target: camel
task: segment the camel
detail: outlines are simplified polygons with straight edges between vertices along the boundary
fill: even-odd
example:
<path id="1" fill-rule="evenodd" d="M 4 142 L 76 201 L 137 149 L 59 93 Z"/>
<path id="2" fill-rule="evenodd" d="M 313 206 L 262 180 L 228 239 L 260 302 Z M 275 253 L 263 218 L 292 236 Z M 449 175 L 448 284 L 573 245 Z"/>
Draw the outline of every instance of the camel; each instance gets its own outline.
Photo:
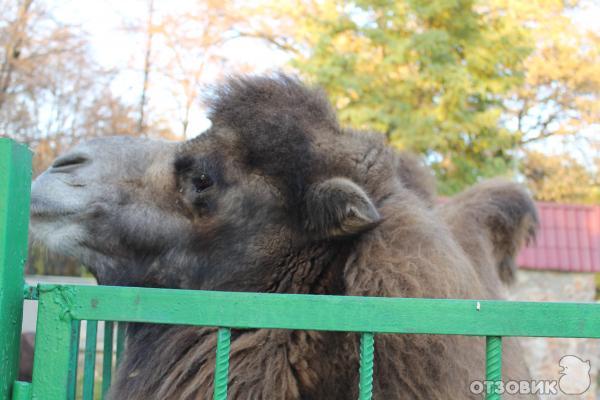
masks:
<path id="1" fill-rule="evenodd" d="M 83 143 L 57 159 L 32 185 L 32 235 L 51 250 L 78 258 L 96 277 L 100 284 L 184 289 L 334 295 L 476 299 L 502 298 L 502 283 L 514 275 L 514 258 L 519 248 L 534 235 L 538 217 L 529 194 L 517 184 L 499 180 L 481 183 L 437 207 L 430 172 L 416 157 L 392 149 L 382 135 L 342 128 L 325 94 L 287 75 L 230 78 L 209 98 L 211 128 L 193 139 L 179 143 L 127 137 L 100 138 Z M 272 330 L 232 330 L 228 397 L 235 399 L 351 399 L 357 397 L 359 336 L 354 333 Z M 213 328 L 132 323 L 127 329 L 125 354 L 110 392 L 109 399 L 205 399 L 211 396 L 217 338 Z M 459 336 L 386 334 L 376 336 L 373 399 L 475 399 L 481 396 L 469 392 L 470 381 L 483 379 L 485 369 L 484 338 Z M 530 378 L 517 339 L 505 339 L 503 369 L 504 379 L 525 380 Z"/>

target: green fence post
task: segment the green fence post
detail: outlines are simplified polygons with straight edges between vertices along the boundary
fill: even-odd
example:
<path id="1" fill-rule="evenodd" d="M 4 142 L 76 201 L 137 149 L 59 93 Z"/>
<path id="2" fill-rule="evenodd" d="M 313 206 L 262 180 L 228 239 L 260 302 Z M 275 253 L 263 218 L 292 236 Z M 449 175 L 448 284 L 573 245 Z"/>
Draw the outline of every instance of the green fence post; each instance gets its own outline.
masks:
<path id="1" fill-rule="evenodd" d="M 0 399 L 11 399 L 11 388 L 17 376 L 19 357 L 19 351 L 23 306 L 23 288 L 24 284 L 23 269 L 26 260 L 28 239 L 29 203 L 31 179 L 31 153 L 26 147 L 6 138 L 0 138 Z"/>
<path id="2" fill-rule="evenodd" d="M 72 320 L 71 323 L 70 350 L 69 366 L 68 383 L 68 396 L 67 400 L 76 400 L 77 382 L 77 377 L 79 354 L 80 330 L 81 324 L 81 320 Z"/>
<path id="3" fill-rule="evenodd" d="M 72 332 L 72 305 L 76 296 L 76 289 L 72 287 L 64 287 L 56 285 L 45 285 L 40 288 L 34 359 L 33 384 L 33 400 L 60 400 L 68 398 L 69 389 L 68 385 L 71 354 L 74 350 L 70 340 Z"/>
<path id="4" fill-rule="evenodd" d="M 19 381 L 15 381 L 13 387 L 12 400 L 31 400 L 31 383 Z"/>
<path id="5" fill-rule="evenodd" d="M 84 369 L 83 394 L 83 400 L 93 400 L 94 394 L 94 386 L 96 355 L 97 333 L 97 321 L 93 320 L 88 320 L 86 326 L 86 337 L 84 361 Z"/>
<path id="6" fill-rule="evenodd" d="M 374 348 L 374 333 L 361 333 L 360 346 L 359 391 L 359 400 L 371 400 L 372 396 L 373 378 Z"/>
<path id="7" fill-rule="evenodd" d="M 121 360 L 125 345 L 126 323 L 124 322 L 119 322 L 117 325 L 116 351 L 116 362 L 117 368 L 119 365 Z"/>
<path id="8" fill-rule="evenodd" d="M 502 383 L 502 338 L 495 336 L 486 336 L 486 400 L 500 400 L 499 388 Z"/>
<path id="9" fill-rule="evenodd" d="M 217 335 L 217 346 L 215 363 L 214 382 L 214 393 L 213 400 L 226 400 L 227 396 L 228 377 L 231 333 L 229 328 L 219 328 Z"/>
<path id="10" fill-rule="evenodd" d="M 106 396 L 110 387 L 112 376 L 113 354 L 113 332 L 114 330 L 112 321 L 105 321 L 104 334 L 103 359 L 102 386 L 102 398 L 103 400 Z"/>

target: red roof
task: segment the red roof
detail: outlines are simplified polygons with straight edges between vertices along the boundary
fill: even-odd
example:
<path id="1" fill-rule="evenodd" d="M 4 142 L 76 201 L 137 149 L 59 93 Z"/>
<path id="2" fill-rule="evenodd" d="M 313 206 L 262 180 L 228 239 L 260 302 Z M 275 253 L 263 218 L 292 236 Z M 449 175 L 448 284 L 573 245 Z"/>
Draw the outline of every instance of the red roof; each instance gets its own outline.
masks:
<path id="1" fill-rule="evenodd" d="M 540 219 L 540 229 L 535 243 L 532 243 L 521 251 L 518 258 L 518 265 L 526 269 L 563 271 L 572 272 L 600 272 L 600 206 L 590 206 L 549 203 L 537 203 Z"/>

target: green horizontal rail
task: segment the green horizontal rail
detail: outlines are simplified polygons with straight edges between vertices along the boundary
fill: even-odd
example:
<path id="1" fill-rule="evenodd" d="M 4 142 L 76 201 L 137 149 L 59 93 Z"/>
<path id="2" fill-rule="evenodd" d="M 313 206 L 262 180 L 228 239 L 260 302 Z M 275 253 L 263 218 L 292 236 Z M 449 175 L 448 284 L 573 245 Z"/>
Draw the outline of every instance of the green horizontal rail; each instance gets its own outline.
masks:
<path id="1" fill-rule="evenodd" d="M 165 289 L 81 286 L 39 285 L 40 301 L 53 302 L 60 305 L 60 312 L 74 319 L 143 322 L 239 328 L 269 328 L 384 333 L 418 333 L 481 336 L 516 336 L 600 338 L 600 303 L 565 303 L 389 298 L 335 296 L 266 294 L 177 290 Z"/>

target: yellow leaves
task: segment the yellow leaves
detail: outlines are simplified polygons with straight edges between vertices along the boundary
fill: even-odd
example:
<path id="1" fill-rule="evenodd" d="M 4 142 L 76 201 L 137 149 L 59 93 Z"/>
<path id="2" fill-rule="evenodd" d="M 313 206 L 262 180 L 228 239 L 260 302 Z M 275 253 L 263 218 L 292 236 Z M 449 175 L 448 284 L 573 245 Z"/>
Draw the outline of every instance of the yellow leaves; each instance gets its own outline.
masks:
<path id="1" fill-rule="evenodd" d="M 403 0 L 395 1 L 298 0 L 287 13 L 277 18 L 290 20 L 283 35 L 303 51 L 295 57 L 294 66 L 323 86 L 332 98 L 344 124 L 386 132 L 394 144 L 438 156 L 435 166 L 442 177 L 453 180 L 449 187 L 459 188 L 461 184 L 511 168 L 514 152 L 522 139 L 574 133 L 598 121 L 600 77 L 599 39 L 577 30 L 565 9 L 579 2 L 558 0 Z"/>
<path id="2" fill-rule="evenodd" d="M 335 105 L 337 109 L 342 109 L 346 107 L 350 102 L 350 98 L 349 98 L 345 96 L 339 96 L 336 101 Z"/>
<path id="3" fill-rule="evenodd" d="M 572 157 L 566 154 L 558 155 L 546 155 L 539 152 L 532 151 L 527 153 L 523 163 L 523 171 L 530 187 L 538 200 L 548 201 L 584 203 L 591 203 L 600 201 L 600 183 L 593 180 L 593 173 Z"/>
<path id="4" fill-rule="evenodd" d="M 350 99 L 355 100 L 357 100 L 359 97 L 358 93 L 353 89 L 349 89 L 348 92 Z"/>

